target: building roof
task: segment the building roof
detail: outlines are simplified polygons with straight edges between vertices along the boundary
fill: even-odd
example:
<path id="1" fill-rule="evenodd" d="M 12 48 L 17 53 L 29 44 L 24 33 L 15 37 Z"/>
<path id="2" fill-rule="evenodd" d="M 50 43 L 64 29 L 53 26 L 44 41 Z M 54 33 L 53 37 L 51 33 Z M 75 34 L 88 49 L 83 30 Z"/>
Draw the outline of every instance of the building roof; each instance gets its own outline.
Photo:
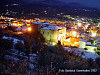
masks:
<path id="1" fill-rule="evenodd" d="M 39 21 L 35 22 L 32 23 L 36 24 L 42 24 L 42 22 L 37 22 Z"/>
<path id="2" fill-rule="evenodd" d="M 40 29 L 51 30 L 56 30 L 60 28 L 59 26 L 51 25 L 47 26 L 49 27 L 44 27 Z"/>
<path id="3" fill-rule="evenodd" d="M 86 46 L 96 47 L 97 46 L 93 45 L 86 44 Z"/>
<path id="4" fill-rule="evenodd" d="M 85 42 L 87 41 L 83 39 L 82 39 L 79 40 Z"/>
<path id="5" fill-rule="evenodd" d="M 18 31 L 19 31 L 22 29 L 20 28 L 15 29 Z"/>
<path id="6" fill-rule="evenodd" d="M 44 25 L 49 24 L 47 25 L 51 24 L 46 22 L 42 24 Z"/>

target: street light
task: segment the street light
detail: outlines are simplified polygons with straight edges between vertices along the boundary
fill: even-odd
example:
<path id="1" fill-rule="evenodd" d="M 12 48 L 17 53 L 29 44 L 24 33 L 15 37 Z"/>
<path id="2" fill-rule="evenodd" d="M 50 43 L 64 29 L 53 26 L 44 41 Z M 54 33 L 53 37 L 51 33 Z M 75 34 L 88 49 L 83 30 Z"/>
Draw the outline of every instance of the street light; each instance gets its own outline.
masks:
<path id="1" fill-rule="evenodd" d="M 92 33 L 92 37 L 95 37 L 96 35 L 96 33 Z"/>
<path id="2" fill-rule="evenodd" d="M 88 26 L 88 25 L 85 26 L 87 30 Z"/>
<path id="3" fill-rule="evenodd" d="M 52 43 L 52 45 L 56 45 L 56 43 Z"/>
<path id="4" fill-rule="evenodd" d="M 72 32 L 73 36 L 76 36 L 77 32 L 75 31 Z"/>
<path id="5" fill-rule="evenodd" d="M 78 27 L 81 27 L 82 24 L 80 23 L 78 23 Z"/>
<path id="6" fill-rule="evenodd" d="M 31 27 L 28 27 L 28 31 L 31 31 Z"/>

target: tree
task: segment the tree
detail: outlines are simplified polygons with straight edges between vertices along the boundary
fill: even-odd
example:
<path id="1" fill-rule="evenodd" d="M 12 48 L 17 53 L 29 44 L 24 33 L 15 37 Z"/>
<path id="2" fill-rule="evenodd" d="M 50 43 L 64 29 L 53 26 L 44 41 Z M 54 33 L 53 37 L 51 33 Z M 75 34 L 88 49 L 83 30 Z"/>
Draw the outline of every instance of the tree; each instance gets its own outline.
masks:
<path id="1" fill-rule="evenodd" d="M 44 44 L 44 38 L 38 29 L 34 29 L 34 27 L 30 27 L 33 28 L 29 31 L 26 31 L 26 34 L 25 32 L 23 37 L 25 48 L 27 49 L 28 59 L 28 65 L 30 61 L 29 62 L 30 58 L 30 54 L 34 52 L 35 50 L 35 52 L 39 51 L 40 48 L 41 50 L 42 44 L 43 42 Z M 29 64 L 28 67 L 29 69 Z"/>
<path id="2" fill-rule="evenodd" d="M 1 40 L 3 36 L 3 32 L 0 28 L 0 38 Z"/>
<path id="3" fill-rule="evenodd" d="M 18 49 L 20 51 L 24 50 L 24 44 L 21 43 L 23 42 L 19 42 L 15 44 L 15 49 Z"/>
<path id="4" fill-rule="evenodd" d="M 99 67 L 100 67 L 100 57 L 96 58 L 95 60 Z"/>
<path id="5" fill-rule="evenodd" d="M 5 49 L 3 50 L 7 49 L 5 50 L 13 48 L 13 42 L 11 40 L 5 39 L 0 39 L 0 48 Z"/>

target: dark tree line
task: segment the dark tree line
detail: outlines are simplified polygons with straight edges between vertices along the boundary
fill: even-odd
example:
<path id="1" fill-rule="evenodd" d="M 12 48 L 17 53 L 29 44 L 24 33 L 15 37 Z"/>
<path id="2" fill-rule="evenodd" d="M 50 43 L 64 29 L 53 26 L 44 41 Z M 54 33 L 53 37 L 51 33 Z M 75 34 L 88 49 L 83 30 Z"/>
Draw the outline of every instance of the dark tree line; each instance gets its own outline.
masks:
<path id="1" fill-rule="evenodd" d="M 67 51 L 64 51 L 63 47 L 59 44 L 57 46 L 53 46 L 49 47 L 45 45 L 44 45 L 39 54 L 38 58 L 37 62 L 38 61 L 37 67 L 38 69 L 37 71 L 40 75 L 41 73 L 40 74 L 41 69 L 43 73 L 42 74 L 56 74 L 58 73 L 59 75 L 63 74 L 67 75 L 66 74 L 70 75 L 70 74 L 74 75 L 73 74 L 73 73 L 66 73 L 68 72 L 63 73 L 59 73 L 59 69 L 81 69 L 79 70 L 86 69 L 97 69 L 97 72 L 95 73 L 83 73 L 79 74 L 81 75 L 85 74 L 83 75 L 94 74 L 99 74 L 100 69 L 99 64 L 100 61 L 98 60 L 96 60 L 96 62 L 91 59 L 84 59 L 80 56 L 77 56 L 73 54 L 71 54 Z M 52 64 L 52 69 L 51 66 L 51 62 Z M 74 74 L 78 74 L 79 73 L 75 73 Z"/>

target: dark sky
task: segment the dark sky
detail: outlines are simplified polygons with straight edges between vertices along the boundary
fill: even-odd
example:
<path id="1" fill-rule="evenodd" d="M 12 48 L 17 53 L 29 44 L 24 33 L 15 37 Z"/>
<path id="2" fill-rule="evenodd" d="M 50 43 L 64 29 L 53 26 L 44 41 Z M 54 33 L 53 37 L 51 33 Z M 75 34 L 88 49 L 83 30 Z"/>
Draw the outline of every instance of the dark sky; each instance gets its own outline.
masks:
<path id="1" fill-rule="evenodd" d="M 47 1 L 49 4 L 49 1 L 61 1 L 65 3 L 73 3 L 71 2 L 77 3 L 90 7 L 100 8 L 100 0 L 0 0 L 1 1 L 5 2 L 9 1 L 14 2 L 12 1 L 17 1 L 18 2 L 23 1 L 23 3 L 26 2 L 24 3 L 29 3 L 43 1 Z"/>
<path id="2" fill-rule="evenodd" d="M 100 8 L 100 0 L 56 0 L 54 1 L 61 1 L 67 3 L 72 3 L 73 2 L 82 4 L 86 6 L 93 7 Z M 39 1 L 46 1 L 44 0 L 22 0 L 28 3 Z M 49 2 L 50 0 L 46 0 Z M 52 0 L 53 2 L 54 0 Z"/>

